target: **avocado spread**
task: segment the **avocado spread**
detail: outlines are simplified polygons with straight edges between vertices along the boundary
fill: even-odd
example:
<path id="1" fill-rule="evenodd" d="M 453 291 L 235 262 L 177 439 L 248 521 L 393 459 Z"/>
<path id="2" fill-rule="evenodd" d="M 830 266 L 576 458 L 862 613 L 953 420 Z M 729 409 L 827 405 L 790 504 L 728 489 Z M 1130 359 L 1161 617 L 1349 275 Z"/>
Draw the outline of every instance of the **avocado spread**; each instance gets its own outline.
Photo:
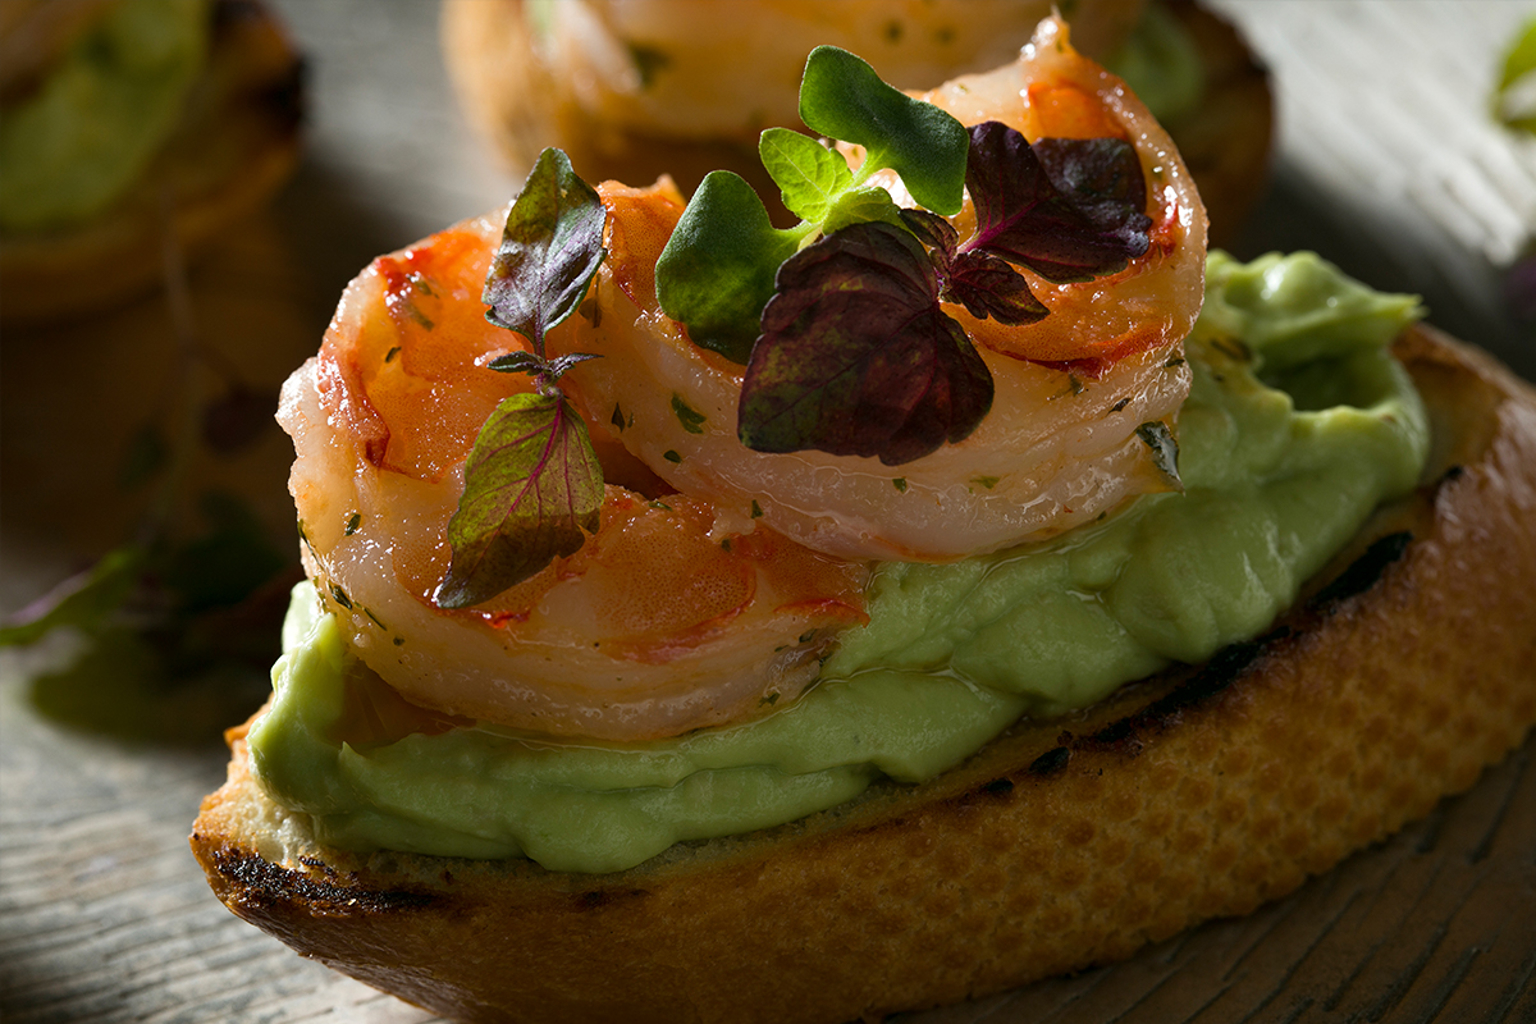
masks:
<path id="1" fill-rule="evenodd" d="M 0 137 L 0 229 L 11 232 L 45 229 L 86 219 L 106 209 L 136 181 L 174 129 L 187 96 L 206 59 L 208 17 L 206 0 L 142 0 L 117 5 L 83 34 L 35 92 L 3 114 Z"/>
<path id="2" fill-rule="evenodd" d="M 1053 716 L 1090 703 L 1173 662 L 1199 663 L 1223 646 L 1261 633 L 1379 504 L 1414 487 L 1428 452 L 1428 420 L 1412 385 L 1385 345 L 1420 314 L 1414 298 L 1373 293 L 1311 254 L 1267 256 L 1247 265 L 1215 252 L 1209 257 L 1206 306 L 1186 346 L 1195 384 L 1177 424 L 1183 492 L 1142 496 L 1113 516 L 1046 542 L 944 565 L 889 563 L 877 567 L 869 588 L 869 625 L 846 634 L 812 691 L 789 706 L 751 722 L 625 747 L 545 740 L 446 721 L 374 742 L 338 738 L 358 686 L 383 685 L 344 648 L 339 630 L 306 583 L 296 590 L 269 708 L 248 735 L 258 776 L 277 803 L 312 817 L 318 839 L 334 846 L 486 858 L 525 855 L 552 869 L 600 872 L 636 865 L 681 840 L 734 834 L 785 822 L 850 799 L 880 776 L 918 782 L 956 764 L 1022 715 Z"/>

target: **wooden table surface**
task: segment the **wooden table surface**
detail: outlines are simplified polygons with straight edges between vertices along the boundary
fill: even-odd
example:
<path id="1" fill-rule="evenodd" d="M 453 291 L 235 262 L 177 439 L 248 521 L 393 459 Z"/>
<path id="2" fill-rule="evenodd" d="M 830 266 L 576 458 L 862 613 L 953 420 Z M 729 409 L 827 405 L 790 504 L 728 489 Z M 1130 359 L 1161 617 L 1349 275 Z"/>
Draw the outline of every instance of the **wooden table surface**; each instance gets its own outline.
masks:
<path id="1" fill-rule="evenodd" d="M 0 1018 L 7 1022 L 423 1022 L 430 1016 L 300 958 L 230 915 L 210 895 L 184 839 L 200 797 L 221 781 L 224 757 L 216 735 L 259 701 L 260 680 L 235 679 L 221 692 L 151 696 L 171 721 L 146 730 L 138 695 L 90 685 L 63 671 L 76 651 L 59 635 L 32 649 L 0 651 Z M 1280 135 L 1273 188 L 1237 251 L 1314 248 L 1373 286 L 1422 294 L 1437 324 L 1489 348 L 1529 379 L 1536 379 L 1536 338 L 1507 302 L 1504 272 L 1536 234 L 1536 140 L 1504 134 L 1486 119 L 1486 96 L 1502 49 L 1536 8 L 1527 2 L 1220 2 L 1277 74 Z M 1011 1024 L 1015 1022 L 1536 1021 L 1536 741 L 1530 741 L 1465 795 L 1444 801 L 1432 816 L 1245 919 L 1216 922 L 1145 951 L 1129 963 L 903 1019 L 918 1024 Z M 341 286 L 374 255 L 508 200 L 518 180 L 496 165 L 459 116 L 437 55 L 436 4 L 398 0 L 284 0 L 278 3 L 311 61 L 312 117 L 306 162 L 271 209 L 222 240 L 191 275 L 199 332 L 244 381 L 269 390 L 315 348 Z M 172 333 L 163 298 L 153 297 L 87 323 L 0 335 L 0 611 L 14 611 L 130 533 L 148 498 L 119 486 L 123 439 L 133 425 L 163 412 Z M 273 531 L 292 530 L 284 479 L 291 449 L 275 429 L 237 457 L 194 466 L 195 479 L 239 493 Z"/>

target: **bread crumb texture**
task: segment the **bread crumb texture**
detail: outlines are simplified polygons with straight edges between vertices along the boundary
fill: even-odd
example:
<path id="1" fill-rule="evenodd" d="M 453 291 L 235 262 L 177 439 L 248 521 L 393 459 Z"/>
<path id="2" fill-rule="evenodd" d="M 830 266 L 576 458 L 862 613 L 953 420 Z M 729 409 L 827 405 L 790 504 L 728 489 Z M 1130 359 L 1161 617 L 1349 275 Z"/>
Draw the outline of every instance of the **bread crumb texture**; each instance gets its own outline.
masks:
<path id="1" fill-rule="evenodd" d="M 1021 724 L 953 771 L 917 788 L 886 784 L 853 804 L 750 836 L 683 845 L 633 870 L 602 877 L 552 873 L 523 861 L 478 862 L 386 853 L 357 856 L 315 846 L 302 820 L 270 805 L 255 786 L 236 730 L 229 783 L 206 801 L 191 842 L 219 897 L 235 912 L 313 958 L 444 1015 L 475 1021 L 842 1021 L 951 1002 L 1118 959 L 1209 918 L 1247 913 L 1418 817 L 1520 744 L 1536 714 L 1536 393 L 1478 354 L 1421 329 L 1397 346 L 1430 405 L 1439 439 L 1432 470 L 1415 497 L 1387 510 L 1323 578 L 1370 562 L 1373 539 L 1413 533 L 1353 595 L 1322 589 L 1258 641 L 1231 649 L 1207 666 L 1153 678 L 1068 721 Z"/>

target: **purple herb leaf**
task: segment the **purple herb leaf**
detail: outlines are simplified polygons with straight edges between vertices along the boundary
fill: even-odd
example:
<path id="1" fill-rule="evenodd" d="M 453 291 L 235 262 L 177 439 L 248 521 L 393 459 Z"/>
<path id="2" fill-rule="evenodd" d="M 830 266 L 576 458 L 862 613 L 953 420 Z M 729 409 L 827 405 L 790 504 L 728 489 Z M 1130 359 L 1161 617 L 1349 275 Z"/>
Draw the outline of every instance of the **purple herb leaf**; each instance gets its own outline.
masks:
<path id="1" fill-rule="evenodd" d="M 920 241 L 931 250 L 939 268 L 946 267 L 955 257 L 959 240 L 957 231 L 948 219 L 921 208 L 902 208 L 899 214 L 902 224 Z"/>
<path id="2" fill-rule="evenodd" d="M 1002 258 L 980 250 L 958 254 L 947 268 L 948 278 L 944 293 L 944 299 L 962 304 L 971 315 L 980 319 L 991 318 L 1006 326 L 1018 326 L 1034 323 L 1046 317 L 1049 311 L 1033 294 L 1026 279 Z"/>
<path id="3" fill-rule="evenodd" d="M 966 181 L 977 212 L 977 234 L 962 246 L 962 251 L 982 250 L 1024 266 L 1052 282 L 1082 281 L 1119 270 L 1148 249 L 1145 189 L 1135 152 L 1120 139 L 1044 140 L 1033 148 L 1020 133 L 996 121 L 973 125 Z"/>
<path id="4" fill-rule="evenodd" d="M 1058 191 L 1097 228 L 1118 238 L 1132 258 L 1144 254 L 1149 244 L 1146 234 L 1153 221 L 1146 214 L 1146 189 L 1139 159 L 1133 147 L 1118 138 L 1088 139 L 1042 138 L 1032 148 L 1042 167 Z"/>
<path id="5" fill-rule="evenodd" d="M 485 316 L 493 323 L 520 333 L 532 343 L 535 353 L 542 356 L 545 332 L 565 319 L 580 303 L 605 254 L 601 242 L 607 214 L 596 192 L 573 172 L 569 159 L 561 150 L 544 149 L 509 211 L 503 236 L 486 280 L 482 298 L 489 307 Z"/>
<path id="6" fill-rule="evenodd" d="M 452 555 L 449 569 L 435 596 L 439 607 L 458 608 L 479 604 L 539 572 L 555 558 L 573 554 L 598 527 L 604 493 L 602 472 L 583 421 L 562 396 L 523 392 L 505 399 L 485 422 L 466 463 L 464 492 L 447 529 Z"/>
<path id="7" fill-rule="evenodd" d="M 487 364 L 488 368 L 502 373 L 522 373 L 551 384 L 574 366 L 590 359 L 601 358 L 597 353 L 569 353 L 549 360 L 522 349 L 497 357 Z"/>
<path id="8" fill-rule="evenodd" d="M 762 313 L 763 333 L 752 351 L 739 404 L 738 433 L 746 447 L 770 453 L 814 449 L 838 455 L 877 457 L 888 466 L 908 462 L 968 436 L 990 408 L 994 389 L 989 370 L 958 324 L 939 309 L 939 277 L 922 246 L 907 232 L 880 221 L 853 225 L 823 238 L 786 261 L 778 272 L 777 293 Z"/>

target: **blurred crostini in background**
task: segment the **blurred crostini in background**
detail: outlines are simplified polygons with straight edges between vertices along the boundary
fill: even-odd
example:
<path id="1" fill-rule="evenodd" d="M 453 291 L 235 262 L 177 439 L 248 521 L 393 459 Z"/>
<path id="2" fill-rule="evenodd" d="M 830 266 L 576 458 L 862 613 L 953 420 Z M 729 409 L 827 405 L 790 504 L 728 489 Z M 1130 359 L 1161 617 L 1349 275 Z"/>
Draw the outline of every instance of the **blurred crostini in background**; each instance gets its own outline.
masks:
<path id="1" fill-rule="evenodd" d="M 53 320 L 98 310 L 154 288 L 163 278 L 161 253 L 170 228 L 180 249 L 193 253 L 214 234 L 260 206 L 289 177 L 298 159 L 304 103 L 303 61 L 270 10 L 256 0 L 3 0 L 0 4 L 0 315 L 9 325 Z"/>
<path id="2" fill-rule="evenodd" d="M 686 193 L 711 169 L 738 171 L 764 193 L 771 188 L 757 156 L 758 135 L 765 127 L 798 127 L 797 87 L 806 51 L 824 42 L 857 52 L 897 87 L 912 89 L 1010 61 L 1053 5 L 1047 0 L 847 0 L 839 3 L 684 0 L 446 0 L 443 13 L 443 44 L 448 71 L 473 121 L 520 174 L 546 145 L 562 147 L 587 178 L 644 182 L 669 173 Z M 1071 24 L 1073 45 L 1121 74 L 1169 129 L 1199 183 L 1217 243 L 1228 243 L 1266 186 L 1273 113 L 1268 77 L 1232 25 L 1189 0 L 1081 0 L 1058 6 Z"/>

